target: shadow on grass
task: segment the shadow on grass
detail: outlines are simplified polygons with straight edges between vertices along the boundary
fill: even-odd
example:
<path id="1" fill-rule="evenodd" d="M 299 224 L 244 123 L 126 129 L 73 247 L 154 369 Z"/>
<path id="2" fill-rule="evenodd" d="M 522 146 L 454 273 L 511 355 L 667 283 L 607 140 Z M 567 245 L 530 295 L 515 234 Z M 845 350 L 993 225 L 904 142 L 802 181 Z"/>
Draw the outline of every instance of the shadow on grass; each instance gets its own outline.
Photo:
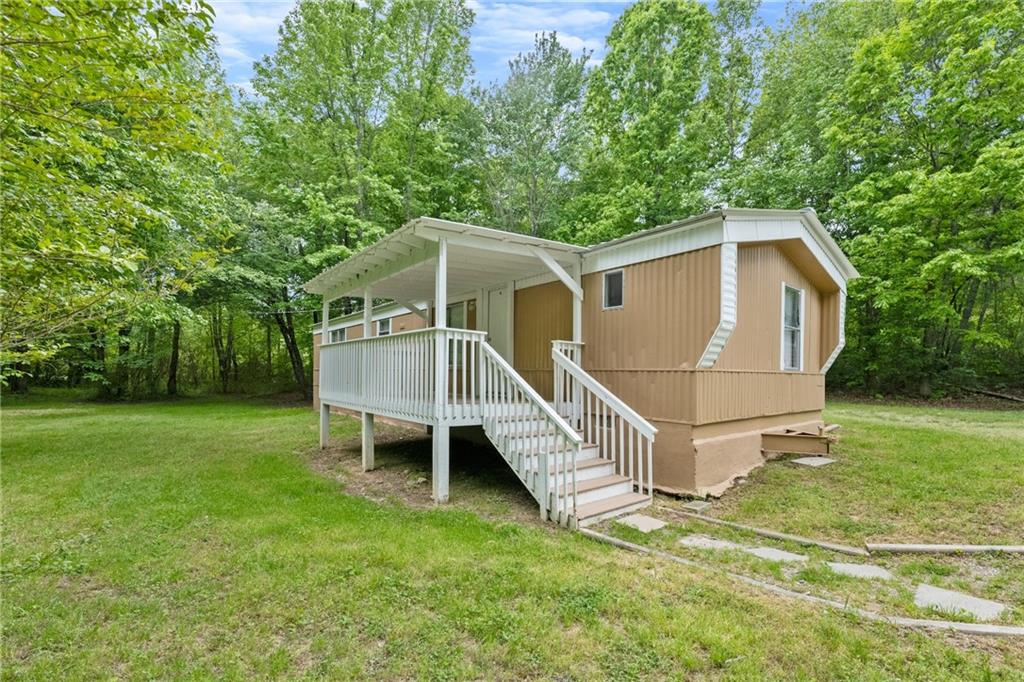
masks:
<path id="1" fill-rule="evenodd" d="M 337 438 L 332 446 L 313 455 L 314 468 L 336 478 L 344 484 L 346 491 L 379 501 L 397 502 L 419 507 L 435 505 L 432 499 L 432 442 L 430 436 L 421 431 L 378 423 L 375 435 L 375 469 L 362 472 L 361 441 L 359 435 Z M 491 445 L 452 437 L 450 447 L 449 504 L 456 508 L 469 510 L 492 519 L 540 522 L 537 504 L 515 473 Z"/>

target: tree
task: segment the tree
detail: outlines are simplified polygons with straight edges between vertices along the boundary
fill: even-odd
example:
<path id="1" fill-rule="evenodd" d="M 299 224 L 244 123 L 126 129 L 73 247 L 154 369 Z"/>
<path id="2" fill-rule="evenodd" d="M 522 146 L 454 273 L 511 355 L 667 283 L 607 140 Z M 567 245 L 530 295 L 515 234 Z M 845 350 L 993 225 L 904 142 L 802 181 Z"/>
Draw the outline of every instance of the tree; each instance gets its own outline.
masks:
<path id="1" fill-rule="evenodd" d="M 569 179 L 577 164 L 582 137 L 581 113 L 585 88 L 585 66 L 590 54 L 585 52 L 576 59 L 558 42 L 556 33 L 535 35 L 534 51 L 517 55 L 509 64 L 509 75 L 505 82 L 477 92 L 477 99 L 486 133 L 481 160 L 490 202 L 490 221 L 500 227 L 533 235 L 548 234 L 556 227 Z"/>
<path id="2" fill-rule="evenodd" d="M 997 357 L 1020 337 L 1000 335 L 997 318 L 1020 313 L 1024 266 L 1024 88 L 1024 15 L 1020 4 L 982 2 L 901 3 L 899 20 L 860 43 L 844 81 L 828 100 L 829 125 L 824 137 L 847 182 L 832 202 L 836 215 L 854 237 L 849 246 L 864 275 L 857 288 L 855 321 L 860 342 L 848 359 L 862 362 L 865 381 L 930 394 L 934 383 L 973 383 L 978 371 L 998 371 L 998 363 L 978 361 Z"/>
<path id="3" fill-rule="evenodd" d="M 570 231 L 580 242 L 602 241 L 639 229 L 665 223 L 701 209 L 707 203 L 698 171 L 707 162 L 709 141 L 705 133 L 691 135 L 691 129 L 699 129 L 701 104 L 707 95 L 712 62 L 717 44 L 711 12 L 702 4 L 693 0 L 643 0 L 629 7 L 616 22 L 607 40 L 608 52 L 590 77 L 585 109 L 593 140 L 569 214 L 573 215 Z"/>
<path id="4" fill-rule="evenodd" d="M 55 3 L 31 0 L 4 4 L 0 54 L 2 90 L 2 226 L 4 242 L 0 258 L 4 284 L 0 294 L 0 341 L 4 376 L 17 371 L 18 361 L 43 359 L 57 350 L 73 327 L 84 329 L 112 316 L 123 319 L 139 306 L 170 297 L 215 256 L 222 234 L 216 203 L 205 190 L 216 163 L 211 142 L 217 138 L 202 115 L 222 93 L 211 87 L 209 39 L 212 14 L 208 5 L 154 0 L 133 0 L 110 4 L 65 0 Z"/>

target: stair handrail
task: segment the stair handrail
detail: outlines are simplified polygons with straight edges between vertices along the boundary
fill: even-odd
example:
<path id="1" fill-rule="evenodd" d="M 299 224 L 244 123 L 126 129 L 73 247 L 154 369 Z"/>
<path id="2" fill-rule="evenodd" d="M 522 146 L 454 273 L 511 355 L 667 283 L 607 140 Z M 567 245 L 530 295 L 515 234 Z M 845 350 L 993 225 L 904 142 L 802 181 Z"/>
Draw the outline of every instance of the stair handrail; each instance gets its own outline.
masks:
<path id="1" fill-rule="evenodd" d="M 653 497 L 653 445 L 658 429 L 571 359 L 563 350 L 567 342 L 556 342 L 552 343 L 552 358 L 554 365 L 554 380 L 556 405 L 568 394 L 573 413 L 571 418 L 576 428 L 598 446 L 600 456 L 615 462 L 619 473 L 635 480 L 641 493 L 646 484 L 648 497 Z M 633 475 L 634 448 L 633 433 L 627 430 L 615 428 L 615 417 L 625 422 L 638 436 L 636 443 L 637 476 Z M 566 387 L 562 371 L 573 383 Z M 602 403 L 611 412 L 610 419 Z"/>
<path id="2" fill-rule="evenodd" d="M 658 433 L 658 429 L 640 415 L 627 404 L 560 351 L 553 347 L 552 356 L 555 363 L 561 366 L 585 387 L 598 395 L 646 437 L 652 438 Z"/>
<path id="3" fill-rule="evenodd" d="M 568 461 L 559 466 L 557 450 L 555 456 L 555 504 L 558 505 L 558 475 L 562 475 L 563 489 L 569 490 L 571 485 L 571 495 L 564 495 L 562 509 L 555 509 L 563 523 L 568 523 L 570 516 L 575 517 L 577 492 L 577 460 L 584 440 L 549 403 L 486 341 L 481 341 L 479 345 L 481 350 L 480 391 L 485 429 L 488 419 L 495 418 L 494 410 L 502 406 L 502 400 L 491 401 L 492 393 L 487 383 L 488 376 L 484 366 L 485 359 L 490 361 L 501 370 L 502 375 L 516 387 L 570 445 L 568 449 Z M 550 507 L 549 473 L 550 469 L 549 454 L 546 448 L 540 448 L 537 453 L 537 469 L 541 485 L 536 497 L 540 503 L 542 517 L 547 517 Z"/>

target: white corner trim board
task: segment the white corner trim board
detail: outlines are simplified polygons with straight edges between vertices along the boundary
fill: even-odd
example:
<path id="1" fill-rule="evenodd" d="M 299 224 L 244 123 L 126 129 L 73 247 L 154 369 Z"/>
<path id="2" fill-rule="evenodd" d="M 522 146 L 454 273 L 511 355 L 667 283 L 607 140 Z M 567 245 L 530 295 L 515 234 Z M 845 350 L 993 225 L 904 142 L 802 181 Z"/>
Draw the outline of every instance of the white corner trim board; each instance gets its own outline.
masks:
<path id="1" fill-rule="evenodd" d="M 840 353 L 845 347 L 845 321 L 846 299 L 846 292 L 842 289 L 839 290 L 839 319 L 838 340 L 835 347 L 821 368 L 821 373 L 825 375 L 837 358 Z"/>
<path id="2" fill-rule="evenodd" d="M 728 242 L 721 245 L 720 317 L 719 322 L 697 364 L 698 368 L 709 368 L 713 366 L 735 328 L 737 320 L 738 258 L 737 242 Z"/>

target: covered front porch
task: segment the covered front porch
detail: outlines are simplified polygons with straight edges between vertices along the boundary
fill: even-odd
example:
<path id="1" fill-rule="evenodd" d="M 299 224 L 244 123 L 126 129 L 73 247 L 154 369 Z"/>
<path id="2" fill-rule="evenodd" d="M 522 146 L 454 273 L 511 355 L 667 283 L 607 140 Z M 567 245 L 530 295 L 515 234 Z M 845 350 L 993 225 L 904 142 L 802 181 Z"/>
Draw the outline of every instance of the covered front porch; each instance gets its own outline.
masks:
<path id="1" fill-rule="evenodd" d="M 306 285 L 306 290 L 323 296 L 323 320 L 329 319 L 331 302 L 343 297 L 360 297 L 363 301 L 362 339 L 332 342 L 325 334 L 320 347 L 319 393 L 321 406 L 321 446 L 325 446 L 331 405 L 361 412 L 363 469 L 374 468 L 374 415 L 379 415 L 428 425 L 433 431 L 433 488 L 435 501 L 444 502 L 448 497 L 449 428 L 484 424 L 485 419 L 527 418 L 553 432 L 557 447 L 550 459 L 562 461 L 580 444 L 580 436 L 512 369 L 514 336 L 513 300 L 516 280 L 544 277 L 562 282 L 573 295 L 573 338 L 578 341 L 582 334 L 581 248 L 501 231 L 421 217 L 352 258 L 322 273 Z M 421 317 L 427 328 L 382 336 L 373 336 L 374 299 L 392 299 Z M 450 313 L 450 300 L 466 307 L 472 301 L 475 317 Z M 531 466 L 530 455 L 524 455 L 524 466 Z"/>

